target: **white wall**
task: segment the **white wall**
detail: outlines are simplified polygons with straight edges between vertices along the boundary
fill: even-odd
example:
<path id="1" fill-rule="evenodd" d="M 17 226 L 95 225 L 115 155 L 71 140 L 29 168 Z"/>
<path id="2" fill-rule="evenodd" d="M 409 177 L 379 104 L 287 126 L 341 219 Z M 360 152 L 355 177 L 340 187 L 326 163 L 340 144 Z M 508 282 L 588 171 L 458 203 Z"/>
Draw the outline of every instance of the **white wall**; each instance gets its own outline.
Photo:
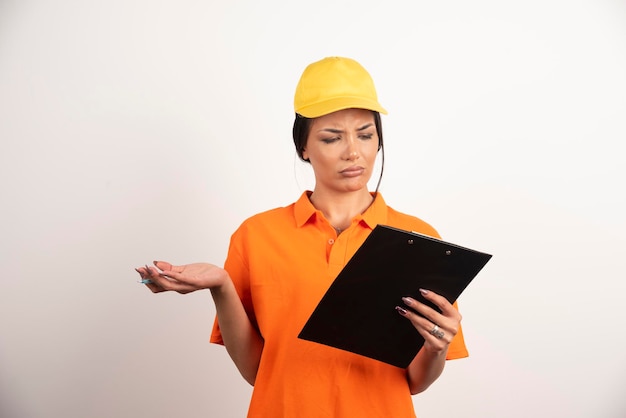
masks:
<path id="1" fill-rule="evenodd" d="M 247 215 L 294 201 L 311 183 L 310 171 L 296 159 L 291 142 L 292 96 L 299 74 L 309 62 L 334 54 L 357 58 L 375 77 L 381 101 L 391 113 L 384 118 L 387 161 L 382 191 L 390 205 L 433 223 L 447 240 L 495 254 L 460 300 L 471 358 L 450 362 L 444 376 L 426 393 L 414 398 L 419 417 L 625 417 L 626 339 L 621 301 L 625 288 L 624 260 L 626 223 L 624 144 L 626 136 L 626 3 L 617 0 L 443 1 L 321 1 L 302 4 L 285 0 L 236 2 L 119 0 L 97 1 L 1 0 L 0 5 L 0 414 L 4 418 L 244 417 L 250 393 L 222 348 L 207 343 L 214 312 L 209 293 L 153 295 L 136 282 L 134 267 L 158 258 L 180 263 L 204 260 L 222 264 L 231 232 Z"/>

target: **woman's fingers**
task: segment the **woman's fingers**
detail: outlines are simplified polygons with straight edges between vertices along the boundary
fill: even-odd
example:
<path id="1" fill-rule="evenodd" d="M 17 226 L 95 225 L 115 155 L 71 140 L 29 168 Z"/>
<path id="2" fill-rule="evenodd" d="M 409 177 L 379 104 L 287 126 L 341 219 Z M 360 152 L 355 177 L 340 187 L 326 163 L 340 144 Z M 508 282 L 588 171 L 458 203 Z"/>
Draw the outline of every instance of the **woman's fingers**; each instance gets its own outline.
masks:
<path id="1" fill-rule="evenodd" d="M 135 270 L 142 276 L 142 282 L 148 286 L 153 292 L 170 290 L 182 293 L 189 293 L 198 290 L 215 288 L 224 284 L 229 278 L 227 273 L 222 269 L 214 265 L 207 263 L 194 263 L 185 265 L 175 266 L 167 262 L 161 261 L 154 261 L 154 267 L 146 265 Z"/>
<path id="2" fill-rule="evenodd" d="M 189 286 L 182 283 L 178 283 L 175 279 L 168 277 L 162 273 L 162 269 L 167 268 L 171 269 L 173 267 L 170 263 L 159 261 L 154 262 L 156 267 L 152 267 L 148 265 L 141 266 L 135 269 L 140 275 L 142 283 L 154 293 L 158 293 L 166 291 L 175 291 L 181 293 L 188 293 L 194 290 Z"/>
<path id="3" fill-rule="evenodd" d="M 160 291 L 174 291 L 180 293 L 188 293 L 198 289 L 192 286 L 180 281 L 173 277 L 166 275 L 161 272 L 155 272 L 151 277 L 151 283 L 146 284 L 152 291 L 156 293 Z"/>
<path id="4" fill-rule="evenodd" d="M 436 293 L 429 290 L 424 289 L 420 289 L 420 294 L 426 299 L 430 301 L 436 305 L 439 309 L 442 315 L 447 316 L 455 316 L 459 313 L 446 298 Z"/>
<path id="5" fill-rule="evenodd" d="M 163 261 L 153 261 L 153 263 L 159 270 L 164 271 L 169 271 L 173 269 L 175 268 L 173 267 L 171 263 Z"/>
<path id="6" fill-rule="evenodd" d="M 442 296 L 428 290 L 420 289 L 420 292 L 423 297 L 437 306 L 440 312 L 433 309 L 429 306 L 414 299 L 409 297 L 403 298 L 404 302 L 413 309 L 431 321 L 436 324 L 444 322 L 449 319 L 455 322 L 460 322 L 461 318 L 460 314 L 448 300 Z"/>
<path id="7" fill-rule="evenodd" d="M 192 285 L 190 281 L 190 277 L 188 277 L 184 274 L 187 267 L 186 265 L 175 266 L 167 262 L 163 261 L 153 261 L 154 265 L 160 270 L 159 275 L 166 278 L 170 280 L 174 280 L 182 283 Z"/>
<path id="8" fill-rule="evenodd" d="M 461 316 L 455 308 L 443 297 L 433 292 L 425 290 L 419 290 L 423 297 L 438 307 L 441 311 L 441 313 L 427 305 L 409 297 L 402 298 L 404 304 L 411 309 L 405 309 L 401 307 L 396 308 L 398 312 L 409 320 L 424 339 L 427 346 L 434 350 L 441 350 L 446 348 L 458 332 Z"/>
<path id="9" fill-rule="evenodd" d="M 445 350 L 454 337 L 455 333 L 440 325 L 434 323 L 409 309 L 405 309 L 401 307 L 397 307 L 398 312 L 410 321 L 417 331 L 424 339 L 424 345 L 433 351 L 440 351 Z M 406 305 L 410 306 L 411 304 Z"/>

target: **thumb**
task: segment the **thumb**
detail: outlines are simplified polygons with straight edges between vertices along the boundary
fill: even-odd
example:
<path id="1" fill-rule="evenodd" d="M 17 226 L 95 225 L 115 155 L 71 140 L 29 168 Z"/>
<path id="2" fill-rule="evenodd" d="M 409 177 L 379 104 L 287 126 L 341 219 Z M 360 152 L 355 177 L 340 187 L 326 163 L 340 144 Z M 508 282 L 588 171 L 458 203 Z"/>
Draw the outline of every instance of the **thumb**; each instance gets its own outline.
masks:
<path id="1" fill-rule="evenodd" d="M 164 271 L 168 271 L 172 270 L 173 266 L 169 263 L 164 261 L 153 261 L 153 263 L 159 270 Z"/>

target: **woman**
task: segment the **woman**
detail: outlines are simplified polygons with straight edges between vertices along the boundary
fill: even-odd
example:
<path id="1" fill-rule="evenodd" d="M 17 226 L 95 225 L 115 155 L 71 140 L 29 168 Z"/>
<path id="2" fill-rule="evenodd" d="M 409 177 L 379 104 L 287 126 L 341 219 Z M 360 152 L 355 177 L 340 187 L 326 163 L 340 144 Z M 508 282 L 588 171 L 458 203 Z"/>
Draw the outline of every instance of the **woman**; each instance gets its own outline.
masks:
<path id="1" fill-rule="evenodd" d="M 205 263 L 177 266 L 161 261 L 137 269 L 152 292 L 173 291 L 186 293 L 209 288 L 218 313 L 210 341 L 224 345 L 242 375 L 254 388 L 248 417 L 415 417 L 411 395 L 422 392 L 440 376 L 446 359 L 467 357 L 460 326 L 461 315 L 445 298 L 423 289 L 421 294 L 440 308 L 440 313 L 410 298 L 398 300 L 397 312 L 406 318 L 425 339 L 424 345 L 406 370 L 348 352 L 297 338 L 298 333 L 335 277 L 377 224 L 384 224 L 437 237 L 437 231 L 421 220 L 389 208 L 378 191 L 371 193 L 367 187 L 379 151 L 383 147 L 380 114 L 387 111 L 379 104 L 372 78 L 357 61 L 341 57 L 329 57 L 309 65 L 304 71 L 297 87 L 294 102 L 296 114 L 293 130 L 296 151 L 301 159 L 310 163 L 315 175 L 315 189 L 303 193 L 296 203 L 255 215 L 246 220 L 233 235 L 224 269 Z"/>

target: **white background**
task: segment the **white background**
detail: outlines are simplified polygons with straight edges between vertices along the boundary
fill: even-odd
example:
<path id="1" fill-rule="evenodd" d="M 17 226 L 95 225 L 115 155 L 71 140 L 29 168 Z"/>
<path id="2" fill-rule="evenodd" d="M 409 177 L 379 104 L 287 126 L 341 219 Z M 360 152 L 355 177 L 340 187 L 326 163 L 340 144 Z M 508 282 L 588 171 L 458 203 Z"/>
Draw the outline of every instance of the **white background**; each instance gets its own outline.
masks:
<path id="1" fill-rule="evenodd" d="M 388 115 L 383 117 L 387 163 L 381 190 L 390 206 L 431 222 L 447 240 L 491 253 L 495 256 L 459 300 L 470 358 L 449 362 L 444 374 L 427 392 L 413 398 L 419 417 L 558 417 L 621 418 L 626 416 L 626 336 L 624 330 L 626 174 L 623 146 L 626 135 L 626 2 L 617 0 L 443 1 L 274 1 L 116 0 L 0 0 L 0 417 L 5 418 L 245 417 L 250 391 L 221 347 L 207 343 L 215 311 L 209 293 L 153 295 L 139 283 L 133 268 L 158 258 L 180 263 L 205 260 L 222 265 L 231 233 L 245 218 L 257 212 L 290 203 L 313 184 L 310 169 L 296 158 L 291 138 L 293 90 L 306 64 L 334 54 L 356 58 L 371 72 Z"/>

